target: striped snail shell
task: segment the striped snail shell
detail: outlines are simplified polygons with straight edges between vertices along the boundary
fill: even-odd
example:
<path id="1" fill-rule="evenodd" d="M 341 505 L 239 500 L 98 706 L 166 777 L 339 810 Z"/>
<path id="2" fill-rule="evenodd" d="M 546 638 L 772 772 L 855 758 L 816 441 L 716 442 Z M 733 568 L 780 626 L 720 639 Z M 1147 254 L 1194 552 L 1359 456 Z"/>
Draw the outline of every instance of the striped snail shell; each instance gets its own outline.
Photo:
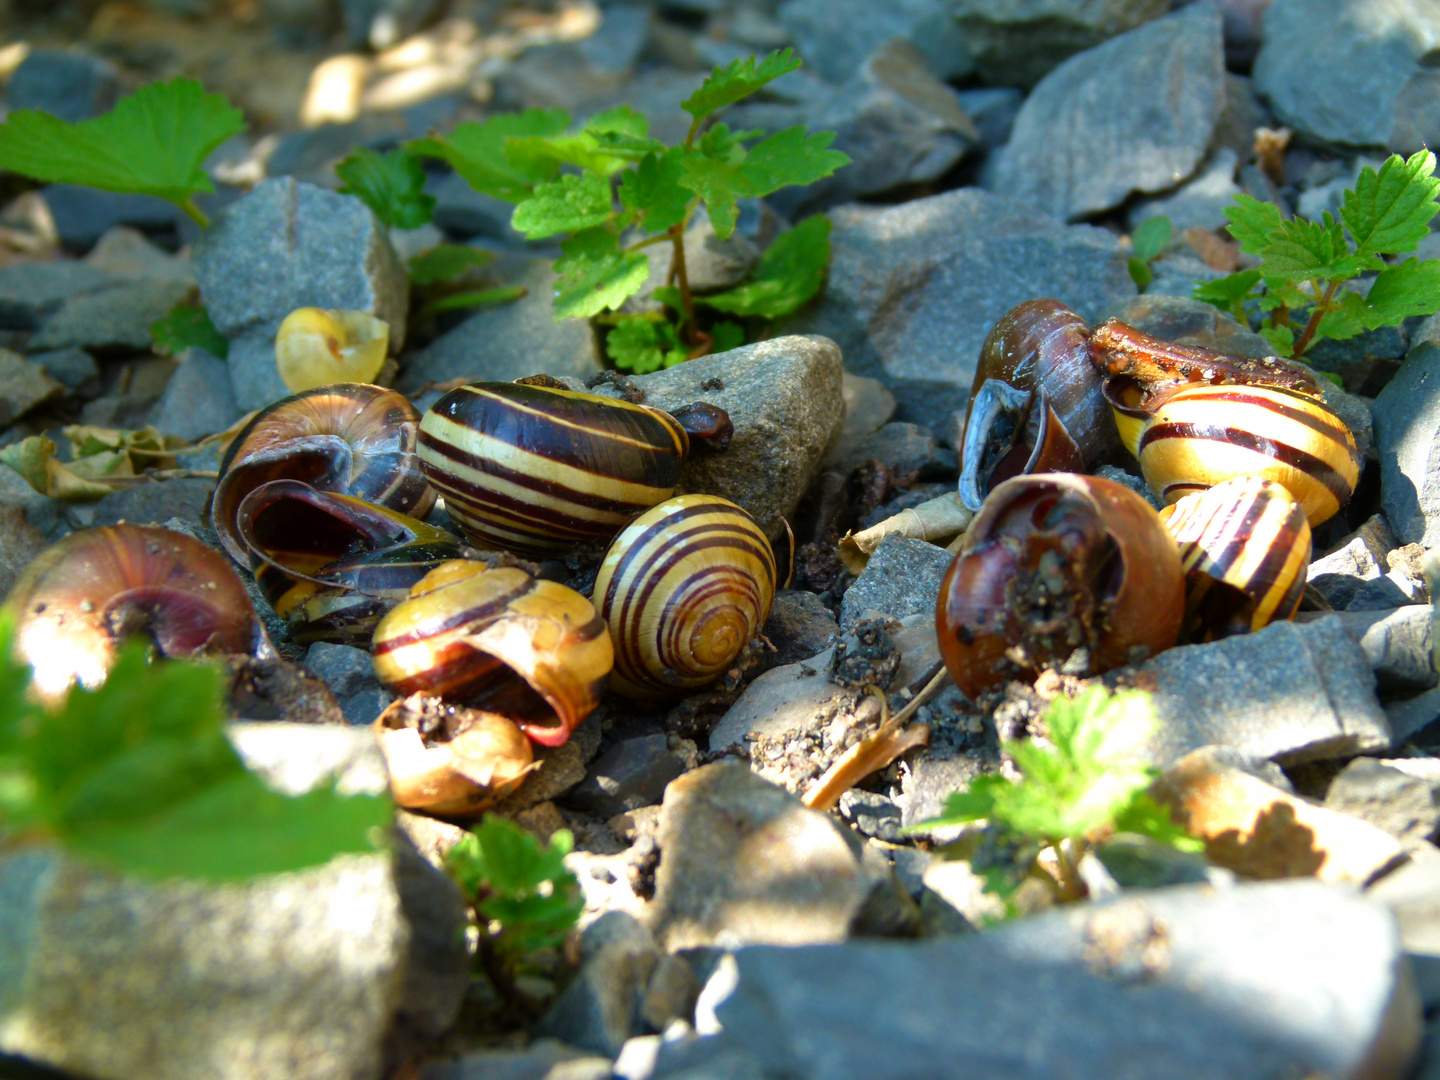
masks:
<path id="1" fill-rule="evenodd" d="M 1090 675 L 1161 652 L 1177 643 L 1184 607 L 1184 581 L 1176 545 L 1152 507 L 1127 487 L 1095 477 L 1066 473 L 1018 476 L 996 487 L 966 533 L 960 551 L 943 579 L 935 613 L 940 651 L 953 681 L 972 700 L 1005 682 L 1081 656 Z"/>
<path id="2" fill-rule="evenodd" d="M 246 549 L 254 578 L 276 613 L 288 622 L 293 640 L 302 644 L 318 641 L 367 646 L 379 617 L 407 596 L 410 588 L 441 562 L 461 557 L 464 545 L 453 535 L 413 518 L 348 495 L 322 491 L 296 480 L 275 480 L 257 487 L 239 504 L 236 529 Z"/>
<path id="3" fill-rule="evenodd" d="M 1254 476 L 1225 481 L 1203 492 L 1187 495 L 1159 514 L 1178 544 L 1186 578 L 1187 600 L 1183 640 L 1197 642 L 1260 629 L 1275 619 L 1291 619 L 1303 594 L 1311 549 L 1311 530 L 1304 513 L 1281 485 Z"/>
<path id="4" fill-rule="evenodd" d="M 415 452 L 419 416 L 411 403 L 394 391 L 357 382 L 322 386 L 284 398 L 258 413 L 235 438 L 221 461 L 221 475 L 212 501 L 211 520 L 225 550 L 238 562 L 248 566 L 249 556 L 237 531 L 238 508 L 247 495 L 261 484 L 278 479 L 300 480 L 320 490 L 352 495 L 415 517 L 426 516 L 437 496 L 426 480 Z"/>
<path id="5" fill-rule="evenodd" d="M 408 598 L 388 613 L 376 628 L 371 648 L 377 678 L 389 689 L 403 695 L 422 693 L 459 701 L 514 718 L 533 741 L 548 746 L 559 746 L 598 704 L 613 665 L 613 649 L 604 624 L 589 601 L 564 585 L 536 578 L 513 566 L 489 569 L 482 563 L 454 560 L 439 565 L 412 588 Z"/>
<path id="6" fill-rule="evenodd" d="M 543 385 L 479 382 L 452 390 L 427 411 L 420 424 L 419 455 L 427 476 L 445 498 L 447 511 L 476 546 L 539 555 L 610 537 L 636 515 L 669 497 L 679 482 L 680 466 L 691 446 L 685 427 L 672 415 L 643 405 Z"/>
<path id="7" fill-rule="evenodd" d="M 34 668 L 34 687 L 47 699 L 61 695 L 73 681 L 92 687 L 104 682 L 122 641 L 137 634 L 147 636 L 163 656 L 180 657 L 206 653 L 251 653 L 260 630 L 244 586 L 223 555 L 188 536 L 155 526 L 123 524 L 74 532 L 38 555 L 18 578 L 4 605 L 16 620 L 15 645 L 17 657 Z"/>
<path id="8" fill-rule="evenodd" d="M 616 650 L 612 689 L 631 698 L 650 699 L 706 686 L 724 673 L 767 621 L 777 582 L 776 560 L 766 537 L 747 512 L 724 498 L 695 494 L 670 499 L 637 518 L 619 534 L 602 561 L 593 594 Z"/>

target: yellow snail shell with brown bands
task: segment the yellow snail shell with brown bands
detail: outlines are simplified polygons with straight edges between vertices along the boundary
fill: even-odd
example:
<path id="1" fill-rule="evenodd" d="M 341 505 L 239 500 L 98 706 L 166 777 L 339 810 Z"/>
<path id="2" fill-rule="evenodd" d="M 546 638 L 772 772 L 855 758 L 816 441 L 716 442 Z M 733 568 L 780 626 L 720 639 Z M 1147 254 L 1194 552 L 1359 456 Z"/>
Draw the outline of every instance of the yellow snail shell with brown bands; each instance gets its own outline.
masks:
<path id="1" fill-rule="evenodd" d="M 1172 393 L 1143 425 L 1137 446 L 1141 470 L 1149 486 L 1168 503 L 1236 477 L 1255 476 L 1280 483 L 1300 505 L 1313 527 L 1332 517 L 1351 496 L 1359 479 L 1360 463 L 1354 437 L 1344 422 L 1317 398 L 1280 387 L 1250 385 L 1195 386 Z"/>
<path id="2" fill-rule="evenodd" d="M 471 703 L 514 718 L 529 737 L 542 745 L 559 746 L 600 701 L 613 665 L 613 649 L 604 624 L 589 601 L 564 585 L 536 578 L 513 566 L 491 569 L 478 562 L 454 560 L 436 567 L 412 588 L 409 598 L 390 611 L 376 628 L 371 649 L 376 676 L 388 688 L 399 694 L 423 693 Z"/>
<path id="3" fill-rule="evenodd" d="M 774 554 L 763 532 L 745 510 L 723 498 L 696 494 L 670 499 L 639 517 L 619 534 L 602 562 L 593 595 L 615 646 L 615 672 L 610 686 L 617 692 L 633 698 L 653 698 L 706 686 L 724 673 L 767 620 L 778 580 Z"/>
<path id="4" fill-rule="evenodd" d="M 1254 476 L 1225 481 L 1207 490 L 1187 496 L 1161 511 L 1160 517 L 1179 545 L 1182 565 L 1186 573 L 1186 613 L 1181 639 L 1194 642 L 1260 629 L 1272 621 L 1292 618 L 1303 593 L 1311 551 L 1311 530 L 1304 513 L 1283 486 Z"/>
<path id="5" fill-rule="evenodd" d="M 385 759 L 394 798 L 399 806 L 445 816 L 467 816 L 483 810 L 517 789 L 533 768 L 533 745 L 513 721 L 498 714 L 473 710 L 456 710 L 464 715 L 464 728 L 447 738 L 427 740 L 416 727 L 404 723 L 411 699 L 400 699 L 383 711 L 372 726 Z"/>
<path id="6" fill-rule="evenodd" d="M 360 311 L 300 308 L 291 312 L 278 328 L 275 345 L 277 369 L 283 383 L 293 393 L 343 382 L 369 383 L 379 375 L 384 365 L 389 345 L 389 324 L 371 314 Z"/>

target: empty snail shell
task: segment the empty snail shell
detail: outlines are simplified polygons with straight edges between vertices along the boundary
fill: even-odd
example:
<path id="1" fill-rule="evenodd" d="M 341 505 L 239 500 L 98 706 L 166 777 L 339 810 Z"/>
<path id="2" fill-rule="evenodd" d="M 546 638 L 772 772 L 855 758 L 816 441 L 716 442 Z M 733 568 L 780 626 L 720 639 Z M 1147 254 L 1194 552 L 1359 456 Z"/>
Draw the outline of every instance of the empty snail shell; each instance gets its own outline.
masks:
<path id="1" fill-rule="evenodd" d="M 1052 299 L 1035 299 L 1010 308 L 996 323 L 983 345 L 971 396 L 962 449 L 960 488 L 962 503 L 977 511 L 990 487 L 1016 474 L 1055 471 L 1083 471 L 1099 463 L 1116 445 L 1099 376 L 1091 360 L 1088 325 L 1068 307 Z"/>
<path id="2" fill-rule="evenodd" d="M 612 688 L 625 696 L 646 699 L 703 687 L 722 675 L 766 622 L 776 587 L 776 560 L 767 539 L 748 513 L 730 501 L 710 495 L 687 495 L 668 500 L 635 519 L 616 538 L 602 561 L 593 594 L 616 650 Z"/>
<path id="3" fill-rule="evenodd" d="M 441 398 L 422 418 L 418 449 L 426 474 L 445 498 L 447 510 L 475 545 L 535 555 L 611 537 L 634 516 L 671 496 L 679 481 L 680 466 L 690 450 L 691 438 L 683 421 L 659 409 L 543 385 L 481 382 L 460 387 Z M 711 408 L 693 417 L 703 430 L 728 441 L 728 417 Z"/>
<path id="4" fill-rule="evenodd" d="M 614 652 L 604 624 L 589 601 L 564 585 L 535 578 L 517 568 L 487 569 L 483 563 L 454 560 L 434 569 L 412 588 L 409 598 L 389 612 L 376 628 L 371 648 L 376 674 L 386 687 L 399 694 L 426 693 L 514 717 L 528 736 L 541 745 L 559 746 L 599 702 L 612 667 Z"/>
<path id="5" fill-rule="evenodd" d="M 121 642 L 135 635 L 147 635 L 163 656 L 180 657 L 206 653 L 249 653 L 257 642 L 258 625 L 244 586 L 222 554 L 189 537 L 160 527 L 122 524 L 73 533 L 39 554 L 19 577 L 4 605 L 16 618 L 15 648 L 19 658 L 34 668 L 34 685 L 45 698 L 60 696 L 73 681 L 92 687 L 104 682 Z"/>
<path id="6" fill-rule="evenodd" d="M 257 414 L 232 442 L 221 462 L 221 475 L 212 501 L 211 520 L 224 548 L 237 562 L 248 566 L 249 555 L 237 530 L 238 507 L 248 494 L 263 483 L 279 479 L 300 480 L 322 490 L 352 495 L 415 517 L 424 517 L 437 497 L 426 480 L 415 452 L 419 414 L 398 392 L 359 383 L 324 386 L 282 399 Z"/>
<path id="7" fill-rule="evenodd" d="M 1311 548 L 1311 529 L 1303 511 L 1280 484 L 1255 477 L 1228 480 L 1203 492 L 1188 495 L 1159 513 L 1179 545 L 1182 564 L 1186 573 L 1186 613 L 1181 638 L 1192 643 L 1260 629 L 1273 620 L 1292 618 L 1303 593 Z"/>
<path id="8" fill-rule="evenodd" d="M 953 681 L 972 699 L 1012 678 L 1033 674 L 1044 666 L 1082 659 L 1087 673 L 1100 672 L 1164 650 L 1177 642 L 1184 608 L 1183 575 L 1176 546 L 1155 511 L 1142 498 L 1122 485 L 1090 476 L 1060 473 L 1016 477 L 994 489 L 966 534 L 962 548 L 943 579 L 937 607 L 937 632 L 942 656 Z"/>
<path id="9" fill-rule="evenodd" d="M 321 641 L 366 646 L 381 615 L 408 596 L 409 589 L 436 565 L 463 555 L 463 544 L 451 534 L 421 521 L 347 495 L 321 491 L 297 480 L 276 480 L 256 488 L 239 504 L 236 528 L 249 555 L 254 578 L 276 613 L 286 620 L 296 643 Z"/>
<path id="10" fill-rule="evenodd" d="M 282 381 L 292 393 L 343 382 L 370 383 L 380 374 L 386 358 L 389 342 L 389 324 L 366 312 L 301 308 L 290 313 L 280 325 L 275 342 L 277 368 Z"/>

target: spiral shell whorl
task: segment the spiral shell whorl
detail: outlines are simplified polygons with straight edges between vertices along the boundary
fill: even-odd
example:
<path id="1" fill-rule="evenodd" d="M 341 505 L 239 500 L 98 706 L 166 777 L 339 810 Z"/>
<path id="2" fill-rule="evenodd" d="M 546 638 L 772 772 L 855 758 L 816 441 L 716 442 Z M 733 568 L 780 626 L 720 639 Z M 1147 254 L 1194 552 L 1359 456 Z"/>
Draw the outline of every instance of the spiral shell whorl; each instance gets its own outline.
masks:
<path id="1" fill-rule="evenodd" d="M 725 499 L 706 495 L 688 495 L 671 499 L 636 519 L 615 540 L 602 563 L 593 594 L 615 645 L 616 665 L 611 688 L 633 698 L 653 698 L 707 685 L 725 672 L 767 621 L 777 582 L 775 557 L 764 534 L 744 510 Z"/>

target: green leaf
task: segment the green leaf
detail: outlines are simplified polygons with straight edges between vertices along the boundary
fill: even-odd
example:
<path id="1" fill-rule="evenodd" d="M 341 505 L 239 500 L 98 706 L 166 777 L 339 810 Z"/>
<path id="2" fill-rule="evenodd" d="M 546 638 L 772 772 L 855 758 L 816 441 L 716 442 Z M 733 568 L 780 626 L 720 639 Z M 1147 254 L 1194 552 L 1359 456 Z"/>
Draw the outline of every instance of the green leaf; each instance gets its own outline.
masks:
<path id="1" fill-rule="evenodd" d="M 584 124 L 584 130 L 593 134 L 615 133 L 640 138 L 647 136 L 648 130 L 648 118 L 627 105 L 622 105 L 595 114 Z"/>
<path id="2" fill-rule="evenodd" d="M 791 48 L 773 51 L 757 64 L 754 56 L 736 60 L 723 68 L 716 69 L 690 98 L 682 103 L 682 108 L 698 122 L 710 114 L 755 92 L 771 81 L 800 67 L 801 62 Z"/>
<path id="3" fill-rule="evenodd" d="M 559 163 L 552 158 L 520 153 L 511 158 L 510 146 L 515 140 L 548 138 L 562 136 L 570 124 L 570 115 L 563 110 L 531 109 L 519 114 L 501 114 L 480 122 L 471 121 L 460 124 L 444 137 L 433 137 L 412 142 L 407 148 L 413 154 L 446 160 L 476 191 L 510 202 L 518 202 L 528 197 L 535 183 L 551 179 L 559 172 Z"/>
<path id="4" fill-rule="evenodd" d="M 74 125 L 42 112 L 21 109 L 11 113 L 0 127 L 0 161 L 6 169 L 44 182 L 77 184 L 118 192 L 152 195 L 172 201 L 203 221 L 191 200 L 196 194 L 214 189 L 202 166 L 206 157 L 225 140 L 245 130 L 244 116 L 219 94 L 208 93 L 194 80 L 178 78 L 165 83 L 150 84 L 120 99 L 109 113 Z"/>
<path id="5" fill-rule="evenodd" d="M 744 143 L 761 136 L 765 133 L 759 130 L 736 132 L 732 132 L 724 122 L 715 123 L 699 140 L 697 146 L 700 153 L 709 158 L 731 164 L 739 164 L 745 157 Z"/>
<path id="6" fill-rule="evenodd" d="M 1291 357 L 1293 353 L 1294 339 L 1294 334 L 1291 328 L 1285 325 L 1267 325 L 1261 328 L 1260 333 L 1270 344 L 1277 354 L 1282 357 Z"/>
<path id="7" fill-rule="evenodd" d="M 681 344 L 677 330 L 668 320 L 656 315 L 637 315 L 621 319 L 609 332 L 606 339 L 606 352 L 618 368 L 640 374 L 644 374 L 679 364 L 687 359 L 689 353 Z"/>
<path id="8" fill-rule="evenodd" d="M 463 244 L 443 243 L 411 258 L 408 264 L 411 283 L 420 286 L 451 281 L 461 277 L 473 268 L 486 265 L 494 260 L 495 256 L 490 252 Z"/>
<path id="9" fill-rule="evenodd" d="M 1359 294 L 1344 290 L 1337 298 L 1338 304 L 1322 316 L 1310 345 L 1321 339 L 1346 340 L 1382 324 L 1378 321 L 1372 322 L 1376 314 Z"/>
<path id="10" fill-rule="evenodd" d="M 1327 212 L 1321 224 L 1294 218 L 1283 221 L 1259 251 L 1262 258 L 1261 271 L 1266 280 L 1278 279 L 1296 282 L 1315 280 L 1343 280 L 1354 277 L 1365 270 L 1383 266 L 1376 256 L 1352 253 L 1347 245 L 1342 228 Z"/>
<path id="11" fill-rule="evenodd" d="M 1420 150 L 1406 160 L 1395 154 L 1383 164 L 1378 174 L 1369 165 L 1362 169 L 1354 190 L 1345 191 L 1341 215 L 1361 253 L 1399 253 L 1413 250 L 1430 231 L 1429 223 L 1440 209 L 1436 201 L 1440 180 L 1435 177 L 1435 156 L 1427 150 Z"/>
<path id="12" fill-rule="evenodd" d="M 653 233 L 663 232 L 684 222 L 691 193 L 678 183 L 683 174 L 680 162 L 683 152 L 677 148 L 660 155 L 652 153 L 646 155 L 635 168 L 625 172 L 618 187 L 621 206 L 640 215 L 640 222 L 645 229 Z"/>
<path id="13" fill-rule="evenodd" d="M 610 184 L 602 177 L 589 172 L 581 175 L 565 174 L 552 181 L 536 185 L 532 197 L 517 204 L 512 219 L 512 227 L 525 234 L 528 239 L 538 239 L 564 232 L 577 232 L 606 224 L 613 213 Z"/>
<path id="14" fill-rule="evenodd" d="M 112 485 L 101 482 L 92 468 L 86 476 L 60 462 L 56 455 L 56 444 L 44 435 L 27 437 L 0 449 L 0 463 L 14 470 L 38 493 L 66 502 L 92 502 L 116 490 Z M 111 463 L 116 471 L 132 476 L 127 455 L 112 455 Z"/>
<path id="15" fill-rule="evenodd" d="M 417 229 L 431 221 L 436 203 L 434 198 L 423 191 L 426 177 L 423 166 L 417 157 L 401 148 L 383 155 L 363 146 L 335 165 L 336 175 L 343 181 L 339 193 L 354 195 L 367 205 L 388 228 Z"/>
<path id="16" fill-rule="evenodd" d="M 649 275 L 649 264 L 644 252 L 620 252 L 617 235 L 602 226 L 578 232 L 561 243 L 562 258 L 556 261 L 554 269 L 558 279 L 555 303 L 555 319 L 593 316 L 607 309 L 616 308 L 643 286 Z"/>
<path id="17" fill-rule="evenodd" d="M 1381 272 L 1374 280 L 1365 299 L 1367 312 L 1366 326 L 1372 328 L 1398 325 L 1411 316 L 1432 314 L 1440 307 L 1440 260 L 1422 260 L 1410 258 Z"/>
<path id="18" fill-rule="evenodd" d="M 1229 232 L 1247 254 L 1262 255 L 1264 248 L 1279 231 L 1284 220 L 1280 209 L 1273 204 L 1260 201 L 1247 194 L 1239 193 L 1224 212 L 1229 224 Z"/>
<path id="19" fill-rule="evenodd" d="M 793 312 L 817 293 L 823 283 L 825 270 L 829 260 L 831 223 L 825 215 L 814 215 L 778 237 L 767 250 L 747 283 L 726 292 L 696 299 L 709 307 L 735 315 L 773 318 Z"/>
<path id="20" fill-rule="evenodd" d="M 1208 282 L 1197 283 L 1192 292 L 1193 298 L 1213 305 L 1231 313 L 1243 316 L 1243 301 L 1248 298 L 1262 279 L 1260 270 L 1246 270 Z"/>
<path id="21" fill-rule="evenodd" d="M 1185 829 L 1174 821 L 1169 807 L 1158 802 L 1146 791 L 1139 791 L 1124 808 L 1115 815 L 1113 823 L 1116 831 L 1141 835 L 1179 850 L 1199 854 L 1205 850 L 1203 841 L 1188 834 Z"/>
<path id="22" fill-rule="evenodd" d="M 155 351 L 166 356 L 178 355 L 191 347 L 198 347 L 223 360 L 228 358 L 228 339 L 215 328 L 204 306 L 189 306 L 181 304 L 176 306 L 164 317 L 151 325 L 150 332 Z"/>
<path id="23" fill-rule="evenodd" d="M 1171 242 L 1173 229 L 1170 219 L 1163 215 L 1155 215 L 1142 222 L 1133 232 L 1131 238 L 1134 257 L 1147 264 L 1159 255 Z"/>
<path id="24" fill-rule="evenodd" d="M 1143 293 L 1153 279 L 1153 274 L 1148 263 L 1140 258 L 1131 256 L 1127 263 L 1128 271 L 1138 290 Z"/>
<path id="25" fill-rule="evenodd" d="M 711 327 L 710 334 L 712 341 L 711 354 L 726 352 L 742 346 L 746 343 L 746 337 L 744 329 L 740 324 L 727 320 L 722 320 Z"/>
<path id="26" fill-rule="evenodd" d="M 699 153 L 691 152 L 680 158 L 681 176 L 677 179 L 680 186 L 699 195 L 705 203 L 712 226 L 718 239 L 727 239 L 733 234 L 738 218 L 736 205 L 738 197 L 748 194 L 748 186 L 737 166 L 707 157 Z"/>
<path id="27" fill-rule="evenodd" d="M 841 152 L 827 149 L 835 137 L 833 132 L 807 133 L 803 126 L 795 126 L 776 133 L 751 147 L 740 169 L 749 188 L 744 194 L 755 197 L 762 197 L 787 186 L 811 184 L 834 173 L 837 169 L 849 163 L 849 157 Z"/>
<path id="28" fill-rule="evenodd" d="M 426 305 L 424 314 L 429 315 L 452 310 L 468 309 L 495 306 L 522 298 L 529 292 L 525 286 L 504 286 L 488 289 L 456 293 L 439 298 Z"/>
<path id="29" fill-rule="evenodd" d="M 901 829 L 902 834 L 933 831 L 938 828 L 958 826 L 972 822 L 991 819 L 995 813 L 998 800 L 1014 786 L 1010 781 L 996 774 L 989 774 L 975 777 L 966 789 L 949 794 L 939 816 Z"/>

